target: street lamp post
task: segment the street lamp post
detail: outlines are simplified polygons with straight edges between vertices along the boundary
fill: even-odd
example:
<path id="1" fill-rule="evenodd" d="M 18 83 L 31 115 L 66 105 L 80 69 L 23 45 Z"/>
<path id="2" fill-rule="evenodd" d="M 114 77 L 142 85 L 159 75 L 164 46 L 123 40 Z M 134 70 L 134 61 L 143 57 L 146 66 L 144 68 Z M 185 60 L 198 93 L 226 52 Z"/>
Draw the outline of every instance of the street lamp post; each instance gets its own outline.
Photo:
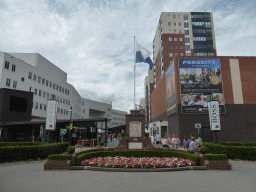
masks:
<path id="1" fill-rule="evenodd" d="M 70 124 L 69 137 L 70 147 L 72 144 L 72 129 L 73 125 L 72 114 L 72 105 L 70 109 L 69 108 L 70 116 Z"/>

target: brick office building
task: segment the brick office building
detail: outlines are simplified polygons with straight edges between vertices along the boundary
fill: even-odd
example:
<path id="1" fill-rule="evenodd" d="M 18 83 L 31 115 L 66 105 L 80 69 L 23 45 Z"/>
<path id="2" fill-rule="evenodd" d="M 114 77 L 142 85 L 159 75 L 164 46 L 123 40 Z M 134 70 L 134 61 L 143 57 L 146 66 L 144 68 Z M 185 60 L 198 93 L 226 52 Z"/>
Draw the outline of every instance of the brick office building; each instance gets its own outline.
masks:
<path id="1" fill-rule="evenodd" d="M 191 134 L 195 135 L 199 133 L 195 127 L 195 123 L 201 123 L 203 127 L 209 127 L 210 125 L 208 114 L 201 114 L 197 113 L 191 114 L 186 114 L 182 113 L 181 88 L 181 82 L 179 60 L 184 59 L 219 59 L 222 79 L 223 94 L 224 100 L 225 112 L 220 115 L 221 131 L 217 133 L 218 142 L 251 142 L 255 141 L 256 135 L 256 128 L 255 130 L 256 121 L 256 57 L 242 57 L 222 56 L 218 57 L 214 56 L 205 58 L 205 57 L 188 56 L 190 57 L 174 57 L 174 70 L 175 76 L 176 98 L 176 108 L 174 113 L 168 116 L 167 113 L 166 78 L 166 74 L 163 75 L 158 84 L 150 96 L 151 100 L 151 128 L 153 122 L 161 122 L 168 121 L 168 134 L 176 134 L 182 139 L 185 135 L 189 136 Z"/>

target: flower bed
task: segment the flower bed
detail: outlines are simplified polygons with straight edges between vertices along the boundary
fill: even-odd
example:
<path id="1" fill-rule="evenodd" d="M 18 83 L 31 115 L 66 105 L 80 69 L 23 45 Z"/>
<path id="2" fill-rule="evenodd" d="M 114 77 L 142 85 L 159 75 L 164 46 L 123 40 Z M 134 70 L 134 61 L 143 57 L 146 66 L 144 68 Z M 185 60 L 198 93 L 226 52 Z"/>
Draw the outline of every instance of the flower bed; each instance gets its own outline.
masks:
<path id="1" fill-rule="evenodd" d="M 175 157 L 169 158 L 171 157 L 161 157 L 163 158 L 157 157 L 144 157 L 140 158 L 134 157 L 122 157 L 118 156 L 114 157 L 110 156 L 112 157 L 99 157 L 91 158 L 87 160 L 81 162 L 80 166 L 93 166 L 100 167 L 121 168 L 166 168 L 179 167 L 190 166 L 194 166 L 197 164 L 196 163 L 187 159 L 183 159 Z"/>

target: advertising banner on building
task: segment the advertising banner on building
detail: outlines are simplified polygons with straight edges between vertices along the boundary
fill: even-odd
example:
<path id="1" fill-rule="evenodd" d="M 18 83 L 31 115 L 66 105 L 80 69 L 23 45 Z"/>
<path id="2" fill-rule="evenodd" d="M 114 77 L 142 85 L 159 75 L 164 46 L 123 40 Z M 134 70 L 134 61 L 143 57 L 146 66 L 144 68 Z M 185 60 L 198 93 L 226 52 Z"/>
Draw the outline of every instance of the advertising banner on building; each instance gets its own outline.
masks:
<path id="1" fill-rule="evenodd" d="M 58 104 L 56 100 L 48 100 L 47 109 L 46 125 L 45 128 L 47 130 L 55 130 L 56 128 L 57 111 L 57 104 Z"/>
<path id="2" fill-rule="evenodd" d="M 222 83 L 222 78 L 220 66 L 220 59 L 179 59 L 180 80 L 181 90 L 181 114 L 208 114 L 208 101 L 215 100 L 219 102 L 219 110 L 220 114 L 225 113 L 225 109 L 224 98 Z"/>
<path id="3" fill-rule="evenodd" d="M 176 96 L 175 79 L 174 62 L 173 60 L 172 62 L 168 68 L 166 72 L 166 90 L 167 108 L 167 116 L 169 116 L 173 114 L 176 114 Z"/>
<path id="4" fill-rule="evenodd" d="M 210 123 L 210 127 L 211 131 L 219 131 L 221 130 L 220 121 L 219 106 L 219 102 L 217 101 L 212 101 L 208 102 L 209 118 Z"/>

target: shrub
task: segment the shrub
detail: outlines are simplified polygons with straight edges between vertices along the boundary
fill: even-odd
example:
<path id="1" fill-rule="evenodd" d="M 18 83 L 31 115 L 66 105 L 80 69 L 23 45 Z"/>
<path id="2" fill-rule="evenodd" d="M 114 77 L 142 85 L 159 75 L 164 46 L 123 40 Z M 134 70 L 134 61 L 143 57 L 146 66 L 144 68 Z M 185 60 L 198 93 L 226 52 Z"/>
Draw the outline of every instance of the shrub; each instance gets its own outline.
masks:
<path id="1" fill-rule="evenodd" d="M 149 133 L 145 133 L 145 137 L 149 137 Z"/>
<path id="2" fill-rule="evenodd" d="M 217 154 L 211 155 L 213 154 L 207 154 L 209 155 L 204 155 L 205 159 L 205 160 L 212 161 L 227 161 L 228 160 L 228 156 L 224 154 Z"/>
<path id="3" fill-rule="evenodd" d="M 67 155 L 53 154 L 55 155 L 50 155 L 48 156 L 48 160 L 56 160 L 60 161 L 65 160 L 70 160 L 71 159 L 71 155 Z"/>
<path id="4" fill-rule="evenodd" d="M 205 146 L 201 146 L 200 149 L 200 153 L 205 154 L 208 152 L 208 148 Z"/>
<path id="5" fill-rule="evenodd" d="M 122 132 L 121 135 L 121 137 L 126 137 L 126 132 Z"/>
<path id="6" fill-rule="evenodd" d="M 100 146 L 103 146 L 105 144 L 103 143 L 105 142 L 101 141 L 99 142 Z"/>
<path id="7" fill-rule="evenodd" d="M 75 151 L 75 147 L 74 146 L 70 146 L 67 148 L 67 152 L 70 152 L 68 153 L 73 154 Z"/>

